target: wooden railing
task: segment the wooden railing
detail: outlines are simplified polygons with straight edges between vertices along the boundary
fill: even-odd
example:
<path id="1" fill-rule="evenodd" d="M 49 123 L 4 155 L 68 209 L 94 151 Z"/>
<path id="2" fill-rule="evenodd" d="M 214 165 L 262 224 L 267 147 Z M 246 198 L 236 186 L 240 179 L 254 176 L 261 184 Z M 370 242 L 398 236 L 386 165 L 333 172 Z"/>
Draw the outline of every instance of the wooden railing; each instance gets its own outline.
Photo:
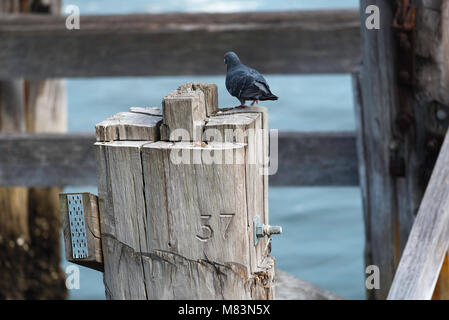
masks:
<path id="1" fill-rule="evenodd" d="M 66 30 L 64 16 L 10 15 L 0 17 L 0 78 L 94 77 L 99 76 L 136 76 L 220 74 L 224 73 L 223 60 L 224 53 L 231 50 L 236 51 L 262 73 L 349 73 L 354 65 L 359 64 L 361 55 L 359 13 L 355 10 L 340 10 L 336 11 L 302 11 L 213 14 L 157 14 L 102 16 L 82 16 L 80 30 Z"/>
<path id="2" fill-rule="evenodd" d="M 0 16 L 0 79 L 22 78 L 132 76 L 222 74 L 225 70 L 222 64 L 223 54 L 231 49 L 236 51 L 263 73 L 348 73 L 360 60 L 360 45 L 359 14 L 357 10 L 336 10 L 332 11 L 303 11 L 214 14 L 161 14 L 98 16 L 81 16 L 81 30 L 66 30 L 64 17 L 43 15 L 10 15 Z M 96 185 L 95 165 L 92 149 L 95 134 L 81 133 L 63 134 L 0 134 L 0 186 Z M 270 178 L 270 183 L 275 186 L 324 185 L 358 185 L 357 160 L 354 133 L 319 133 L 279 132 L 279 172 Z"/>
<path id="3" fill-rule="evenodd" d="M 93 153 L 94 133 L 70 133 L 66 134 L 0 134 L 0 151 L 3 155 L 0 159 L 0 185 L 7 186 L 19 185 L 24 186 L 39 186 L 68 185 L 75 186 L 96 185 L 97 181 L 95 167 L 95 161 Z M 278 173 L 270 178 L 270 185 L 278 186 L 358 185 L 358 180 L 355 134 L 348 132 L 312 133 L 286 132 L 280 131 L 279 136 Z"/>

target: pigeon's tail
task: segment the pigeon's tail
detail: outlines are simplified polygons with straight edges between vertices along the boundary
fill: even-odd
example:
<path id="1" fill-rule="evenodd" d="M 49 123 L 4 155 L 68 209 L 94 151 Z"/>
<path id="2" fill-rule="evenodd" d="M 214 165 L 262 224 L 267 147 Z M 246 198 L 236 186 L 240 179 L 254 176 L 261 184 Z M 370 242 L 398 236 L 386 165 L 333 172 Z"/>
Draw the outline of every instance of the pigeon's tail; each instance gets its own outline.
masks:
<path id="1" fill-rule="evenodd" d="M 271 100 L 278 100 L 278 97 L 272 94 L 268 94 L 270 95 L 265 95 L 259 98 L 258 100 L 262 101 Z"/>

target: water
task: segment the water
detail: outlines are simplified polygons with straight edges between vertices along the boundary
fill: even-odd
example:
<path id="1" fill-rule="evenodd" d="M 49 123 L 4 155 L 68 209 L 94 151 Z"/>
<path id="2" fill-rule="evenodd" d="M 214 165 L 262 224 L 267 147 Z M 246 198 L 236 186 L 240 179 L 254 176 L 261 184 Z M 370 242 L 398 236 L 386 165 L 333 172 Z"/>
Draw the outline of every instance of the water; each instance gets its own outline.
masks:
<path id="1" fill-rule="evenodd" d="M 304 279 L 337 293 L 346 298 L 364 299 L 363 247 L 364 241 L 360 188 L 313 187 L 278 187 L 269 189 L 270 224 L 282 225 L 284 233 L 274 239 L 272 256 L 276 257 L 278 267 Z M 346 75 L 266 75 L 272 91 L 280 97 L 280 101 L 263 103 L 269 108 L 270 127 L 282 130 L 312 131 L 355 130 L 350 76 Z M 131 106 L 160 106 L 162 97 L 184 82 L 199 81 L 216 83 L 219 87 L 219 107 L 235 106 L 238 101 L 226 92 L 223 76 L 200 77 L 196 76 L 178 76 L 176 77 L 67 79 L 69 114 L 69 131 L 93 131 L 95 124 L 115 113 L 126 110 Z M 256 10 L 274 10 L 332 8 L 349 8 L 358 6 L 358 0 L 336 1 L 300 1 L 282 0 L 278 1 L 258 0 L 241 1 L 231 0 L 195 0 L 183 1 L 167 0 L 162 1 L 74 0 L 64 4 L 78 4 L 82 14 L 184 11 L 209 11 L 214 12 Z M 81 289 L 70 291 L 70 299 L 105 299 L 101 273 L 81 267 Z M 68 192 L 86 191 L 97 193 L 95 188 L 67 188 Z M 69 263 L 64 261 L 64 267 Z"/>

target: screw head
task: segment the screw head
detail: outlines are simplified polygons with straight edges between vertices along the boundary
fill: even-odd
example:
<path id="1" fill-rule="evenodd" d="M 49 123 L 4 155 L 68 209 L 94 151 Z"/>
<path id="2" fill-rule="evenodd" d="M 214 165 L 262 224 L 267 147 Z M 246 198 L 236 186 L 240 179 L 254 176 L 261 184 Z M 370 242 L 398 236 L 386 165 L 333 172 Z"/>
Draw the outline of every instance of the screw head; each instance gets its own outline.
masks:
<path id="1" fill-rule="evenodd" d="M 447 114 L 445 110 L 439 109 L 436 113 L 436 118 L 441 121 L 443 121 L 447 119 Z"/>

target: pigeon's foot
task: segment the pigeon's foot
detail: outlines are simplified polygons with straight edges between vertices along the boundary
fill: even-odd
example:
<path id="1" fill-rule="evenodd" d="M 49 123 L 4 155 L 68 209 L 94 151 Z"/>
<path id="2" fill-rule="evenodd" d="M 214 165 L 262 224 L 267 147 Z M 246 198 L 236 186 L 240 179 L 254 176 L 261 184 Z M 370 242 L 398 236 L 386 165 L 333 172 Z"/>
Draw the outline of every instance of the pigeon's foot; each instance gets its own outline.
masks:
<path id="1" fill-rule="evenodd" d="M 254 104 L 258 104 L 258 100 L 253 100 L 253 103 L 252 101 L 251 106 L 254 106 Z"/>
<path id="2" fill-rule="evenodd" d="M 240 105 L 235 107 L 237 109 L 242 109 L 248 107 L 245 105 Z"/>

